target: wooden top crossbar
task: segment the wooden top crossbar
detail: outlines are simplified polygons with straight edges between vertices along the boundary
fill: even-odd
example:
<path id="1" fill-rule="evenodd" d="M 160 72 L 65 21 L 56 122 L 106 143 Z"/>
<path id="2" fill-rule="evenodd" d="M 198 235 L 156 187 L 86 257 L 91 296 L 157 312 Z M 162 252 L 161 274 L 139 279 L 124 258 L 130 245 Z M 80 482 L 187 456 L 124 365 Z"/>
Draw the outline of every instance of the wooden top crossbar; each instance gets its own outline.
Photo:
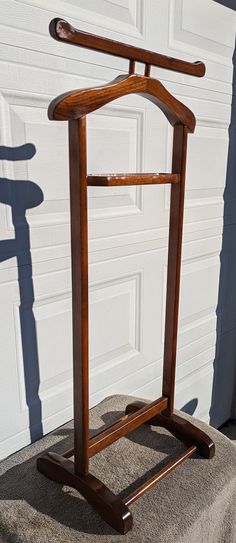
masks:
<path id="1" fill-rule="evenodd" d="M 60 41 L 105 53 L 110 55 L 129 59 L 129 60 L 144 63 L 147 65 L 157 66 L 169 70 L 183 73 L 197 77 L 203 77 L 205 73 L 205 66 L 203 62 L 197 61 L 193 62 L 193 63 L 175 58 L 170 57 L 162 54 L 129 45 L 124 43 L 85 32 L 75 28 L 66 21 L 56 18 L 51 21 L 49 28 L 50 33 L 53 38 Z"/>
<path id="2" fill-rule="evenodd" d="M 160 108 L 172 125 L 181 124 L 185 125 L 190 132 L 194 132 L 196 120 L 193 113 L 173 96 L 169 92 L 160 81 L 150 77 L 151 66 L 158 66 L 170 70 L 200 77 L 205 74 L 205 65 L 198 61 L 193 63 L 173 58 L 157 53 L 81 31 L 73 27 L 66 21 L 56 18 L 51 21 L 49 28 L 51 35 L 57 40 L 120 57 L 129 59 L 129 73 L 118 77 L 106 85 L 71 91 L 65 93 L 55 98 L 49 105 L 48 115 L 51 120 L 66 120 L 70 121 L 78 119 L 104 106 L 115 99 L 131 94 L 137 94 L 146 98 Z M 145 63 L 144 75 L 135 74 L 135 61 Z"/>

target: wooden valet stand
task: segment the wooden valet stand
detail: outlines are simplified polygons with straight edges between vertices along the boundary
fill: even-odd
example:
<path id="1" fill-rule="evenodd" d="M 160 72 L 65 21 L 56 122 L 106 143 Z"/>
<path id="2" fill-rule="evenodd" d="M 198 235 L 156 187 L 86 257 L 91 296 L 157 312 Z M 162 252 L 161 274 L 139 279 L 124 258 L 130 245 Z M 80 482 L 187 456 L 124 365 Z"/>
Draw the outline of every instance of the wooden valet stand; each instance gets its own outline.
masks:
<path id="1" fill-rule="evenodd" d="M 133 520 L 129 505 L 195 452 L 207 459 L 214 457 L 215 445 L 205 433 L 183 418 L 174 414 L 174 395 L 181 255 L 187 141 L 187 132 L 194 132 L 195 118 L 192 112 L 183 104 L 173 97 L 161 83 L 150 76 L 151 65 L 199 77 L 205 74 L 205 65 L 200 62 L 190 63 L 76 30 L 65 21 L 54 19 L 50 24 L 50 33 L 57 40 L 129 59 L 129 73 L 118 77 L 113 81 L 103 86 L 72 91 L 64 94 L 53 100 L 49 107 L 49 119 L 69 121 L 69 145 L 72 265 L 74 412 L 74 447 L 61 455 L 50 452 L 38 458 L 37 469 L 50 479 L 77 489 L 96 510 L 105 521 L 122 534 L 131 529 Z M 162 397 L 152 402 L 136 401 L 127 405 L 125 415 L 111 425 L 89 438 L 88 314 L 88 244 L 87 221 L 87 186 L 114 186 L 156 184 L 171 183 L 166 309 L 165 329 L 163 383 Z M 133 93 L 141 95 L 159 107 L 173 127 L 173 156 L 171 173 L 148 173 L 88 175 L 86 161 L 86 115 L 120 97 Z M 186 450 L 123 500 L 118 497 L 98 479 L 89 472 L 89 461 L 91 457 L 144 423 L 164 427 L 187 446 Z M 135 60 L 145 64 L 144 75 L 135 74 Z M 74 455 L 74 461 L 68 459 Z"/>

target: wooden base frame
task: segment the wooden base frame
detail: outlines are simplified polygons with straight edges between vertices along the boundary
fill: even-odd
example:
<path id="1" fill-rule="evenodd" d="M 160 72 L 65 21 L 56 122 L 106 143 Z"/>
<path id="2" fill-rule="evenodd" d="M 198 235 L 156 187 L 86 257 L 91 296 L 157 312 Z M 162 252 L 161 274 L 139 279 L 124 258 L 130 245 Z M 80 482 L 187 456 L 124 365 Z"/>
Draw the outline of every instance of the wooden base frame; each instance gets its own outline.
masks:
<path id="1" fill-rule="evenodd" d="M 97 478 L 90 474 L 83 476 L 78 476 L 74 470 L 74 462 L 54 453 L 47 453 L 38 459 L 37 464 L 37 469 L 50 479 L 62 484 L 75 488 L 99 514 L 105 521 L 121 534 L 124 534 L 132 528 L 133 520 L 132 515 L 127 506 Z"/>
<path id="2" fill-rule="evenodd" d="M 204 75 L 205 67 L 199 62 L 193 64 L 115 42 L 74 29 L 67 22 L 56 19 L 50 23 L 50 32 L 55 39 L 129 59 L 129 74 L 121 76 L 107 85 L 65 93 L 53 100 L 49 107 L 49 119 L 69 121 L 69 142 L 71 230 L 72 279 L 73 331 L 74 434 L 74 447 L 62 455 L 48 453 L 38 458 L 37 466 L 39 471 L 49 478 L 59 483 L 68 485 L 78 490 L 107 523 L 122 534 L 131 529 L 133 521 L 129 506 L 165 476 L 195 452 L 208 459 L 213 458 L 215 450 L 213 442 L 206 434 L 180 416 L 174 415 L 174 398 L 179 296 L 185 181 L 187 138 L 188 132 L 193 132 L 195 127 L 195 118 L 192 112 L 169 93 L 160 82 L 150 77 L 151 64 L 180 72 L 187 73 L 200 77 Z M 89 400 L 88 305 L 88 239 L 87 216 L 87 186 L 161 185 L 168 182 L 171 186 L 167 282 L 162 396 L 149 404 L 141 401 L 131 402 L 126 408 L 126 413 L 116 422 L 89 438 Z M 115 99 L 133 93 L 143 96 L 160 108 L 174 129 L 173 140 L 172 172 L 168 173 L 135 173 L 92 175 L 87 175 L 86 142 L 86 114 L 96 110 Z M 123 501 L 110 490 L 98 479 L 89 473 L 89 459 L 112 443 L 144 423 L 164 427 L 188 447 L 185 451 L 138 488 Z M 145 62 L 144 76 L 135 74 L 135 61 Z M 74 455 L 74 461 L 69 460 Z"/>
<path id="3" fill-rule="evenodd" d="M 184 418 L 175 414 L 169 415 L 163 412 L 150 419 L 146 424 L 162 427 L 166 429 L 175 437 L 188 446 L 196 445 L 196 453 L 205 458 L 210 459 L 214 457 L 215 451 L 215 446 L 213 442 L 206 433 L 201 430 Z M 130 414 L 138 411 L 146 405 L 146 402 L 137 400 L 127 405 L 126 410 L 126 414 Z"/>
<path id="4" fill-rule="evenodd" d="M 122 534 L 126 533 L 132 528 L 133 522 L 133 517 L 129 507 L 136 500 L 149 490 L 185 460 L 196 453 L 205 458 L 209 459 L 213 457 L 215 453 L 215 449 L 214 444 L 207 434 L 197 428 L 191 423 L 182 417 L 175 414 L 171 416 L 160 413 L 146 421 L 146 424 L 157 426 L 162 426 L 186 445 L 187 449 L 163 468 L 129 495 L 126 499 L 122 500 L 117 496 L 103 483 L 98 479 L 89 473 L 85 476 L 76 474 L 74 462 L 68 459 L 76 453 L 73 448 L 61 455 L 49 452 L 38 458 L 37 465 L 38 470 L 51 480 L 75 488 L 99 514 L 105 521 L 117 531 Z M 96 435 L 95 438 L 90 439 L 91 442 L 99 442 L 98 438 L 105 433 L 112 432 L 112 428 L 117 427 L 124 419 L 133 427 L 134 419 L 133 415 L 139 413 L 148 408 L 148 403 L 136 400 L 127 405 L 125 415 L 120 420 Z M 94 452 L 91 444 L 92 453 Z"/>

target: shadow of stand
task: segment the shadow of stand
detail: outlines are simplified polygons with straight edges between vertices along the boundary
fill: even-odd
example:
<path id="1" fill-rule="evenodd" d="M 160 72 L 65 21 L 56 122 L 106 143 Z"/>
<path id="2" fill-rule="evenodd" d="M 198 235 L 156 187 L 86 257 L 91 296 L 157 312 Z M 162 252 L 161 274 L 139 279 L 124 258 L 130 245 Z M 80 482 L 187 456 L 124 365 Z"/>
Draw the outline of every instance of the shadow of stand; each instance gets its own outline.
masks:
<path id="1" fill-rule="evenodd" d="M 226 181 L 224 196 L 224 220 L 222 242 L 222 248 L 220 257 L 221 263 L 217 312 L 217 327 L 216 350 L 214 365 L 214 373 L 211 405 L 210 414 L 210 424 L 216 427 L 220 426 L 229 418 L 229 414 L 234 415 L 233 410 L 236 408 L 234 399 L 236 382 L 235 381 L 236 374 L 235 370 L 236 356 L 236 289 L 235 285 L 236 269 L 236 52 L 234 52 L 233 61 L 234 68 L 232 88 L 232 96 L 231 119 L 229 129 L 229 138 Z M 221 3 L 236 10 L 236 5 L 230 5 L 222 1 Z"/>
<path id="2" fill-rule="evenodd" d="M 12 220 L 15 231 L 15 238 L 7 240 L 0 240 L 0 263 L 16 256 L 17 261 L 19 289 L 20 297 L 20 305 L 19 310 L 24 371 L 25 389 L 26 401 L 29 412 L 29 425 L 31 442 L 42 437 L 43 433 L 42 428 L 42 413 L 41 404 L 39 396 L 39 386 L 40 382 L 36 328 L 33 311 L 34 295 L 34 289 L 32 277 L 32 262 L 30 248 L 30 237 L 29 226 L 26 217 L 26 210 L 37 206 L 41 204 L 43 200 L 43 194 L 39 186 L 31 181 L 15 180 L 0 178 L 0 202 L 11 207 L 12 213 Z M 0 159 L 11 161 L 32 159 L 36 151 L 34 144 L 26 144 L 19 147 L 11 148 L 0 145 Z"/>

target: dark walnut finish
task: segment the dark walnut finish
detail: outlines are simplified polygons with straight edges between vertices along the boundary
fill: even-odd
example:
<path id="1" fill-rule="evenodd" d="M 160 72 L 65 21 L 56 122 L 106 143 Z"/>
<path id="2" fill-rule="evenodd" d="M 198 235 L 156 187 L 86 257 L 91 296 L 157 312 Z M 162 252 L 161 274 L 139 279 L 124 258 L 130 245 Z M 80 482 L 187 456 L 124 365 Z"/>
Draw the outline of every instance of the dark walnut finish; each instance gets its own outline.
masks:
<path id="1" fill-rule="evenodd" d="M 129 173 L 125 174 L 113 174 L 87 175 L 87 186 L 116 186 L 135 185 L 158 184 L 179 183 L 180 179 L 180 174 L 162 173 Z"/>
<path id="2" fill-rule="evenodd" d="M 113 493 L 97 478 L 90 474 L 84 476 L 75 474 L 74 463 L 58 454 L 49 452 L 38 459 L 37 464 L 38 470 L 51 479 L 61 484 L 73 487 L 95 508 L 102 518 L 116 530 L 122 534 L 124 534 L 132 528 L 133 521 L 131 513 L 125 503 Z"/>
<path id="3" fill-rule="evenodd" d="M 180 416 L 174 415 L 174 396 L 181 258 L 187 142 L 188 132 L 194 132 L 195 118 L 192 112 L 168 92 L 162 83 L 150 77 L 152 65 L 200 77 L 205 74 L 205 66 L 201 62 L 191 63 L 134 47 L 73 29 L 66 21 L 55 19 L 50 23 L 50 34 L 58 40 L 129 59 L 129 74 L 120 76 L 105 86 L 71 91 L 60 96 L 51 102 L 48 113 L 50 119 L 69 121 L 69 155 L 70 177 L 71 228 L 72 278 L 73 332 L 74 429 L 74 446 L 63 454 L 48 453 L 38 458 L 37 467 L 47 477 L 57 482 L 77 489 L 106 522 L 123 535 L 132 528 L 132 515 L 128 506 L 150 489 L 186 459 L 196 452 L 205 458 L 213 458 L 215 450 L 214 444 L 206 434 Z M 168 261 L 164 353 L 163 384 L 162 397 L 152 402 L 135 401 L 129 404 L 124 415 L 114 423 L 101 429 L 89 438 L 89 393 L 88 266 L 87 186 L 155 185 L 171 183 Z M 152 101 L 164 114 L 173 127 L 173 148 L 172 169 L 171 173 L 135 173 L 88 175 L 87 170 L 86 135 L 86 115 L 112 101 L 128 94 L 138 94 Z M 164 427 L 186 445 L 187 449 L 134 491 L 123 501 L 89 472 L 89 461 L 91 457 L 144 423 Z M 143 62 L 145 67 L 143 76 L 135 74 L 135 61 Z M 74 462 L 68 459 L 74 455 Z"/>
<path id="4" fill-rule="evenodd" d="M 190 447 L 171 462 L 160 470 L 146 482 L 132 492 L 123 502 L 128 506 L 135 501 L 154 486 L 158 482 L 165 476 L 168 474 L 185 460 L 191 456 L 196 452 L 196 447 L 194 444 Z"/>
<path id="5" fill-rule="evenodd" d="M 201 456 L 208 459 L 214 458 L 215 452 L 215 448 L 214 444 L 207 434 L 185 419 L 180 416 L 175 414 L 169 415 L 163 412 L 146 421 L 146 424 L 156 426 L 164 427 L 174 436 L 188 446 L 195 445 L 196 452 Z M 126 414 L 129 415 L 139 411 L 139 410 L 145 408 L 143 407 L 149 403 L 139 400 L 137 400 L 127 405 L 126 410 Z"/>
<path id="6" fill-rule="evenodd" d="M 50 33 L 54 39 L 71 44 L 91 49 L 112 55 L 128 59 L 132 61 L 137 61 L 148 65 L 147 71 L 147 75 L 149 75 L 150 66 L 158 66 L 170 70 L 184 73 L 198 77 L 203 77 L 205 74 L 205 64 L 199 61 L 192 63 L 153 52 L 99 36 L 84 32 L 76 29 L 66 21 L 56 18 L 51 21 L 49 28 Z"/>
<path id="7" fill-rule="evenodd" d="M 77 119 L 90 113 L 98 109 L 116 99 L 131 94 L 138 94 L 148 99 L 161 109 L 169 121 L 172 126 L 179 124 L 186 126 L 190 132 L 194 131 L 196 122 L 193 113 L 183 104 L 170 94 L 160 81 L 144 76 L 132 74 L 118 76 L 115 80 L 103 86 L 77 90 L 65 93 L 54 99 L 51 103 L 48 110 L 49 118 L 53 120 L 66 120 Z"/>
<path id="8" fill-rule="evenodd" d="M 151 403 L 147 403 L 143 402 L 143 404 L 138 411 L 135 409 L 129 417 L 127 413 L 117 421 L 108 426 L 104 429 L 95 433 L 92 438 L 89 439 L 89 457 L 91 457 L 99 452 L 112 443 L 140 426 L 140 420 L 144 423 L 157 414 L 164 410 L 168 406 L 167 398 L 160 398 Z M 64 458 L 69 458 L 75 454 L 75 447 L 63 453 Z"/>

